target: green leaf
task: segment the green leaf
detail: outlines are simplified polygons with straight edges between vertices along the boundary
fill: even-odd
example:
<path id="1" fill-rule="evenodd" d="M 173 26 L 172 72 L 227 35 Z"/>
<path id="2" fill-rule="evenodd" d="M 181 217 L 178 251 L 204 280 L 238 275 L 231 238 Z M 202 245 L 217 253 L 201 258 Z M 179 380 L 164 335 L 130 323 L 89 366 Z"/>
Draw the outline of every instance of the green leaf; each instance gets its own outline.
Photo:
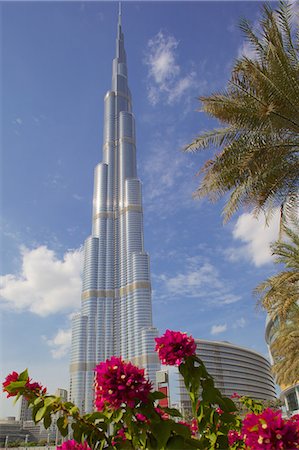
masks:
<path id="1" fill-rule="evenodd" d="M 113 421 L 116 423 L 118 423 L 122 418 L 124 414 L 122 409 L 118 409 L 113 415 Z"/>
<path id="2" fill-rule="evenodd" d="M 34 419 L 36 423 L 40 421 L 44 416 L 47 410 L 47 406 L 45 405 L 41 407 L 37 412 L 35 416 L 35 419 Z"/>
<path id="3" fill-rule="evenodd" d="M 26 383 L 29 377 L 28 372 L 28 371 L 26 368 L 19 376 L 19 378 L 18 376 L 19 381 L 26 381 Z"/>
<path id="4" fill-rule="evenodd" d="M 218 433 L 217 442 L 218 448 L 225 449 L 229 448 L 227 435 L 221 434 Z"/>
<path id="5" fill-rule="evenodd" d="M 44 426 L 47 430 L 49 428 L 52 422 L 52 419 L 50 414 L 46 414 L 44 418 L 43 424 L 44 422 Z"/>
<path id="6" fill-rule="evenodd" d="M 15 381 L 17 382 L 12 382 L 5 388 L 7 392 L 13 392 L 18 389 L 23 388 L 25 387 L 26 383 L 26 381 Z"/>
<path id="7" fill-rule="evenodd" d="M 197 418 L 199 423 L 200 423 L 203 417 L 204 413 L 204 405 L 201 403 L 200 403 L 198 408 L 197 411 Z"/>
<path id="8" fill-rule="evenodd" d="M 23 394 L 18 393 L 14 400 L 14 403 L 13 404 L 15 405 L 21 396 Z"/>
<path id="9" fill-rule="evenodd" d="M 222 397 L 222 405 L 220 406 L 223 406 L 226 412 L 233 412 L 237 411 L 237 408 L 235 404 L 232 399 L 231 399 L 227 397 Z"/>
<path id="10" fill-rule="evenodd" d="M 57 421 L 57 425 L 61 434 L 63 437 L 67 436 L 68 432 L 68 421 L 66 416 L 60 416 Z"/>
<path id="11" fill-rule="evenodd" d="M 65 401 L 64 406 L 67 410 L 69 410 L 76 405 L 73 404 L 75 403 L 70 402 L 66 402 Z"/>
<path id="12" fill-rule="evenodd" d="M 172 424 L 168 421 L 162 421 L 158 424 L 153 424 L 151 428 L 151 430 L 154 436 L 157 440 L 160 447 L 160 448 L 164 448 L 170 436 L 171 432 Z"/>
<path id="13" fill-rule="evenodd" d="M 182 417 L 181 413 L 177 410 L 178 409 L 165 407 L 162 409 L 168 414 L 173 417 Z"/>
<path id="14" fill-rule="evenodd" d="M 183 436 L 185 438 L 191 437 L 191 431 L 189 427 L 183 424 L 178 423 L 174 422 L 173 421 L 172 430 L 174 431 L 179 435 Z"/>
<path id="15" fill-rule="evenodd" d="M 44 404 L 47 406 L 49 406 L 56 402 L 58 399 L 58 398 L 53 396 L 49 396 L 45 398 L 44 399 Z"/>
<path id="16" fill-rule="evenodd" d="M 166 395 L 161 392 L 157 391 L 155 391 L 150 394 L 151 399 L 154 400 L 162 399 L 166 398 Z"/>
<path id="17" fill-rule="evenodd" d="M 102 413 L 100 412 L 95 412 L 93 413 L 84 415 L 84 418 L 88 420 L 90 422 L 95 422 L 97 420 L 105 420 L 106 416 Z"/>
<path id="18" fill-rule="evenodd" d="M 69 412 L 72 416 L 74 416 L 78 415 L 79 411 L 79 408 L 76 406 L 75 406 L 71 408 Z"/>
<path id="19" fill-rule="evenodd" d="M 33 403 L 36 407 L 39 403 L 43 403 L 44 401 L 44 399 L 40 397 L 37 397 L 34 401 L 35 402 Z"/>
<path id="20" fill-rule="evenodd" d="M 73 436 L 75 440 L 79 443 L 83 442 L 82 441 L 83 430 L 81 428 L 79 423 L 73 423 L 71 426 L 73 430 Z"/>
<path id="21" fill-rule="evenodd" d="M 207 450 L 207 447 L 203 446 L 203 445 L 199 440 L 191 439 L 185 439 L 181 436 L 171 436 L 167 443 L 167 450 L 188 450 L 190 449 L 199 448 Z"/>

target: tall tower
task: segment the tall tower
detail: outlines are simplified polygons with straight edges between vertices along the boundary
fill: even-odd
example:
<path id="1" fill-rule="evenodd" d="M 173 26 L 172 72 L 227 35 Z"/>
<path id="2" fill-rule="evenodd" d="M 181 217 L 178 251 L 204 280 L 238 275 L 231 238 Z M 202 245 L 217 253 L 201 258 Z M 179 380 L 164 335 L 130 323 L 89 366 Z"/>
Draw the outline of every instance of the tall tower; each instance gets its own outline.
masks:
<path id="1" fill-rule="evenodd" d="M 149 256 L 144 250 L 142 200 L 141 183 L 137 176 L 136 163 L 135 125 L 132 109 L 131 93 L 128 87 L 126 55 L 121 23 L 121 13 L 119 9 L 116 44 L 116 54 L 112 66 L 112 89 L 105 94 L 104 103 L 103 161 L 96 166 L 94 176 L 94 185 L 92 227 L 92 234 L 85 240 L 81 312 L 74 316 L 72 326 L 72 342 L 70 372 L 70 400 L 76 403 L 82 411 L 89 412 L 93 410 L 94 393 L 93 395 L 94 369 L 96 364 L 114 355 L 119 356 L 145 369 L 148 377 L 154 382 L 156 372 L 160 367 L 154 348 L 154 338 L 157 334 L 157 329 L 152 326 L 152 313 Z"/>

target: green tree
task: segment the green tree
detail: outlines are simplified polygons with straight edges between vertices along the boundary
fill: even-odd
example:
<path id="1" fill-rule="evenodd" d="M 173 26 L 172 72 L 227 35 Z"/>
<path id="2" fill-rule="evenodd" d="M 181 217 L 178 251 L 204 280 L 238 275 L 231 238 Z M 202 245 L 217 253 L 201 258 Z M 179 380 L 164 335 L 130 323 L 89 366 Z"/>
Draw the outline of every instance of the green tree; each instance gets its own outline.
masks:
<path id="1" fill-rule="evenodd" d="M 257 213 L 261 210 L 271 212 L 275 206 L 287 203 L 291 205 L 297 202 L 299 163 L 298 155 L 299 143 L 299 29 L 293 30 L 292 25 L 293 21 L 291 5 L 281 2 L 277 10 L 273 10 L 269 5 L 263 5 L 260 23 L 260 33 L 256 32 L 247 20 L 242 20 L 240 26 L 255 53 L 255 57 L 251 59 L 245 56 L 236 61 L 226 91 L 205 97 L 200 97 L 203 109 L 208 115 L 218 119 L 225 126 L 201 134 L 191 143 L 184 148 L 186 152 L 215 147 L 218 150 L 213 158 L 207 161 L 199 172 L 202 176 L 199 186 L 194 194 L 195 197 L 206 197 L 214 201 L 226 194 L 230 194 L 223 211 L 225 222 L 242 206 L 250 207 Z"/>
<path id="2" fill-rule="evenodd" d="M 275 257 L 275 263 L 282 264 L 286 267 L 282 271 L 272 276 L 257 286 L 255 292 L 260 298 L 260 302 L 270 315 L 273 318 L 277 317 L 281 320 L 285 320 L 288 316 L 291 309 L 299 302 L 299 226 L 298 221 L 293 221 L 293 229 L 284 225 L 282 228 L 284 240 L 280 240 L 271 245 L 272 252 Z M 299 340 L 298 347 L 299 349 Z"/>
<path id="3" fill-rule="evenodd" d="M 293 305 L 289 312 L 287 319 L 284 321 L 279 321 L 273 330 L 275 334 L 271 348 L 271 352 L 274 362 L 274 364 L 272 368 L 276 378 L 277 383 L 282 386 L 291 385 L 297 383 L 299 379 L 299 329 L 298 325 L 299 321 L 299 309 L 298 305 Z"/>
<path id="4" fill-rule="evenodd" d="M 255 293 L 260 297 L 259 301 L 268 312 L 273 321 L 274 325 L 272 330 L 273 338 L 270 347 L 274 362 L 272 369 L 276 377 L 277 382 L 281 385 L 290 385 L 298 382 L 299 378 L 299 308 L 298 304 L 299 300 L 299 227 L 298 220 L 293 219 L 291 223 L 293 228 L 282 225 L 283 239 L 276 242 L 271 246 L 276 263 L 284 264 L 284 270 L 270 277 L 255 288 Z"/>
<path id="5" fill-rule="evenodd" d="M 294 217 L 298 212 L 299 164 L 299 36 L 298 20 L 295 28 L 292 5 L 281 1 L 276 11 L 268 5 L 263 5 L 259 28 L 256 32 L 247 20 L 242 20 L 240 26 L 250 44 L 254 54 L 253 58 L 244 56 L 236 61 L 226 91 L 205 97 L 200 97 L 203 111 L 220 121 L 223 127 L 202 133 L 191 143 L 184 148 L 186 152 L 214 148 L 216 152 L 212 159 L 208 160 L 198 172 L 202 177 L 194 197 L 206 197 L 214 201 L 229 193 L 223 212 L 225 222 L 237 211 L 244 205 L 256 213 L 263 211 L 270 214 L 276 206 L 281 208 L 281 227 L 279 241 L 273 244 L 272 249 L 277 262 L 285 264 L 285 269 L 259 285 L 256 290 L 262 304 L 268 311 L 273 320 L 278 317 L 275 333 L 275 339 L 271 349 L 275 363 L 273 369 L 279 383 L 287 384 L 298 381 L 298 327 L 299 251 L 298 222 L 294 230 L 286 225 L 295 221 Z"/>

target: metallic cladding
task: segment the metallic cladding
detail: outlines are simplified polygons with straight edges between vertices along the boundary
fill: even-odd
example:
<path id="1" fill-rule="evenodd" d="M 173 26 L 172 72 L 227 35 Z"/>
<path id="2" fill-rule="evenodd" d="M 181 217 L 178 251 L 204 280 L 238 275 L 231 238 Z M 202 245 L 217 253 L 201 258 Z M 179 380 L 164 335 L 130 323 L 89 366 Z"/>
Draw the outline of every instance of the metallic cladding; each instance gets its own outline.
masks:
<path id="1" fill-rule="evenodd" d="M 70 373 L 70 400 L 79 405 L 82 411 L 89 412 L 94 409 L 93 386 L 94 374 L 93 369 L 98 362 L 105 360 L 113 355 L 118 355 L 144 368 L 150 379 L 155 382 L 155 373 L 160 367 L 154 348 L 154 337 L 158 334 L 152 323 L 152 313 L 149 256 L 144 250 L 142 199 L 141 183 L 137 176 L 135 130 L 135 123 L 131 105 L 131 96 L 127 81 L 127 66 L 120 17 L 117 28 L 116 55 L 112 64 L 112 89 L 105 95 L 104 102 L 103 161 L 96 166 L 94 174 L 94 183 L 92 225 L 92 234 L 85 240 L 81 314 L 75 315 L 72 326 L 72 351 Z"/>

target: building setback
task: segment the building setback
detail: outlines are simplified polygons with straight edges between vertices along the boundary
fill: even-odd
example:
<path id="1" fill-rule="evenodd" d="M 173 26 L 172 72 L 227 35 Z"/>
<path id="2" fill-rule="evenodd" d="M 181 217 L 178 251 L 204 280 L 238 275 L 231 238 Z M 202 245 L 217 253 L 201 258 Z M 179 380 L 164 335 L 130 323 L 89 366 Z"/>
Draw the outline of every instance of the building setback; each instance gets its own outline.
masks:
<path id="1" fill-rule="evenodd" d="M 89 412 L 93 410 L 94 394 L 93 395 L 94 369 L 96 364 L 114 355 L 119 356 L 145 369 L 149 378 L 155 382 L 155 374 L 160 366 L 154 348 L 154 337 L 158 334 L 152 323 L 152 312 L 149 255 L 144 251 L 143 232 L 143 217 L 141 183 L 137 176 L 136 161 L 135 126 L 130 91 L 128 87 L 126 55 L 121 23 L 121 13 L 119 12 L 116 43 L 116 54 L 112 66 L 112 88 L 104 97 L 103 161 L 95 167 L 92 224 L 92 233 L 85 242 L 81 313 L 74 315 L 72 326 L 72 340 L 70 374 L 70 400 L 76 403 L 82 411 Z"/>

